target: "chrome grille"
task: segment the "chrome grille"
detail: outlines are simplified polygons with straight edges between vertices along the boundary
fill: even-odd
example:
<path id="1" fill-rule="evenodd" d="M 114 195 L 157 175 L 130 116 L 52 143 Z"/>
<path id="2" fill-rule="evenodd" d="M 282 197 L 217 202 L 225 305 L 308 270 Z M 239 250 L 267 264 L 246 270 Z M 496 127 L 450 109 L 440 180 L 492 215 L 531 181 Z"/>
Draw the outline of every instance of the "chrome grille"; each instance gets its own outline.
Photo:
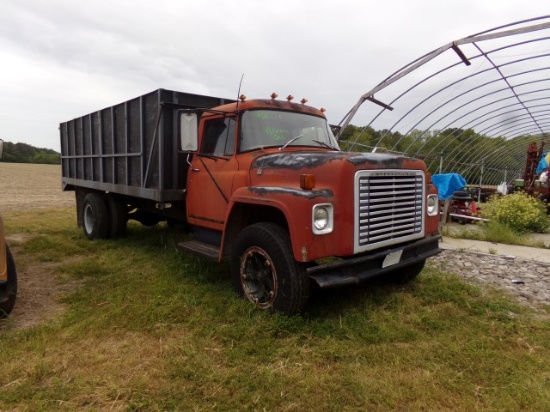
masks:
<path id="1" fill-rule="evenodd" d="M 424 174 L 420 171 L 387 170 L 379 171 L 363 171 L 358 173 L 356 177 L 356 244 L 358 251 L 373 249 L 380 246 L 395 244 L 424 236 L 423 226 Z"/>

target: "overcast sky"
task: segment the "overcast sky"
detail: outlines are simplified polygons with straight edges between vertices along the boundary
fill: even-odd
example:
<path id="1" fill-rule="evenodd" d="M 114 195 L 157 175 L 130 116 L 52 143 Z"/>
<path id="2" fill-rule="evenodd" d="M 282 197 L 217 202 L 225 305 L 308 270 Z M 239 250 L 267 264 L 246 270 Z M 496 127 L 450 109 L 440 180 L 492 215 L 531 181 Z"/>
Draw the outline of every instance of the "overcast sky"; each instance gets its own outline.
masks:
<path id="1" fill-rule="evenodd" d="M 240 78 L 244 74 L 241 92 L 252 98 L 266 98 L 275 90 L 281 97 L 292 93 L 298 100 L 305 96 L 312 106 L 326 108 L 330 123 L 338 123 L 360 97 L 393 72 L 420 56 L 453 40 L 516 21 L 550 14 L 549 0 L 464 0 L 458 1 L 436 0 L 272 0 L 97 0 L 85 2 L 74 0 L 0 0 L 0 139 L 60 150 L 58 127 L 60 123 L 160 88 L 236 99 Z M 352 123 L 361 124 L 360 114 Z"/>

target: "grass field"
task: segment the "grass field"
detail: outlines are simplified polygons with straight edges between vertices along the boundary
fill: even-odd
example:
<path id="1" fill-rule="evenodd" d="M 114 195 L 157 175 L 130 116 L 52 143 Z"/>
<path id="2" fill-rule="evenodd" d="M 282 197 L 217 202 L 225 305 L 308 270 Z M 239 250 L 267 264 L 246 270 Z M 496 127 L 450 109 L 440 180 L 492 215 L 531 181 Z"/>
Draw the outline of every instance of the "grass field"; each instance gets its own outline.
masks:
<path id="1" fill-rule="evenodd" d="M 497 291 L 485 290 L 467 284 L 454 275 L 427 268 L 414 283 L 397 287 L 378 282 L 367 282 L 361 287 L 315 293 L 308 312 L 302 316 L 286 317 L 255 311 L 245 302 L 235 298 L 225 268 L 179 252 L 175 246 L 181 235 L 163 226 L 148 228 L 132 224 L 125 239 L 89 242 L 75 224 L 75 211 L 70 207 L 39 210 L 10 210 L 3 213 L 20 273 L 33 272 L 38 279 L 55 279 L 57 309 L 39 322 L 20 328 L 16 314 L 0 328 L 0 410 L 102 410 L 265 411 L 382 411 L 393 410 L 466 411 L 479 410 L 506 411 L 546 411 L 550 409 L 550 323 Z"/>

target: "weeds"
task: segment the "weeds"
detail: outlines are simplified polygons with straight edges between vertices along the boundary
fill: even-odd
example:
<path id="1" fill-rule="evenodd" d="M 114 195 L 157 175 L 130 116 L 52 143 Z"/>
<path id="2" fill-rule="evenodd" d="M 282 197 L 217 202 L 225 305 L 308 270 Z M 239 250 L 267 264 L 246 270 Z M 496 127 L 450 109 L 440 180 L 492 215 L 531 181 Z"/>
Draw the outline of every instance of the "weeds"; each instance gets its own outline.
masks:
<path id="1" fill-rule="evenodd" d="M 518 192 L 502 197 L 492 197 L 488 203 L 484 204 L 482 211 L 482 216 L 490 220 L 507 226 L 516 233 L 539 232 L 544 232 L 550 225 L 546 211 L 546 207 L 542 202 L 531 196 L 522 192 Z"/>
<path id="2" fill-rule="evenodd" d="M 458 229 L 453 228 L 452 230 L 448 228 L 444 228 L 443 233 L 446 236 L 497 243 L 543 248 L 547 247 L 542 241 L 538 241 L 531 237 L 529 233 L 515 231 L 505 224 L 497 221 L 489 221 L 491 222 L 476 225 L 472 225 Z"/>

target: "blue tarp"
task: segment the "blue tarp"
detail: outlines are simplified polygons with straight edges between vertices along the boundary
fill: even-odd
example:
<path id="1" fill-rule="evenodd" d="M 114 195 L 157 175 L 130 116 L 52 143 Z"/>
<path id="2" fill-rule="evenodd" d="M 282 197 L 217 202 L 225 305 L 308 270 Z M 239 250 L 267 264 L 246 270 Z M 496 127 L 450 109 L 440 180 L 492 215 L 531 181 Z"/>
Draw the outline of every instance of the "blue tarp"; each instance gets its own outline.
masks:
<path id="1" fill-rule="evenodd" d="M 454 192 L 460 190 L 466 186 L 466 181 L 460 174 L 456 173 L 448 173 L 446 174 L 437 174 L 432 176 L 432 180 L 433 184 L 437 187 L 439 194 L 439 200 L 447 200 L 451 198 Z"/>
<path id="2" fill-rule="evenodd" d="M 548 161 L 549 157 L 548 156 L 550 152 L 544 152 L 540 159 L 536 169 L 535 173 L 538 174 L 542 173 L 545 169 L 549 167 L 549 165 Z"/>

